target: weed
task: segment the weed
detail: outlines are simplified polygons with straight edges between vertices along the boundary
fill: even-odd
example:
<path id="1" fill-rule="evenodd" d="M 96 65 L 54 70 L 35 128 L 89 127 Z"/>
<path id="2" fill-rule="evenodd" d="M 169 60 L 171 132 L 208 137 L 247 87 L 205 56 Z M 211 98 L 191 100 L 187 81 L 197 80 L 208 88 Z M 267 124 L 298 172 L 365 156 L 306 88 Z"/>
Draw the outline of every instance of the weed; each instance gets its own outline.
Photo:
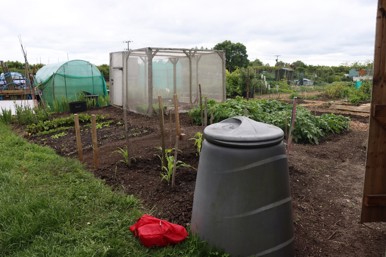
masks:
<path id="1" fill-rule="evenodd" d="M 16 105 L 16 119 L 19 124 L 24 125 L 32 124 L 37 122 L 37 119 L 32 108 L 28 106 L 24 106 Z"/>
<path id="2" fill-rule="evenodd" d="M 52 104 L 52 111 L 56 113 L 67 112 L 69 111 L 69 102 L 67 98 L 63 97 L 60 99 L 54 99 L 53 103 Z"/>
<path id="3" fill-rule="evenodd" d="M 103 96 L 104 95 L 100 95 L 98 98 L 98 106 L 102 107 L 104 106 L 108 106 L 110 103 L 110 99 L 109 95 Z"/>
<path id="4" fill-rule="evenodd" d="M 0 120 L 5 124 L 10 124 L 12 121 L 12 111 L 9 109 L 10 110 L 4 109 L 2 107 L 1 111 Z"/>
<path id="5" fill-rule="evenodd" d="M 34 114 L 35 114 L 37 122 L 38 121 L 43 121 L 48 120 L 50 119 L 50 115 L 49 111 L 45 108 L 44 108 L 41 106 L 37 107 L 36 107 L 32 110 L 34 110 Z"/>

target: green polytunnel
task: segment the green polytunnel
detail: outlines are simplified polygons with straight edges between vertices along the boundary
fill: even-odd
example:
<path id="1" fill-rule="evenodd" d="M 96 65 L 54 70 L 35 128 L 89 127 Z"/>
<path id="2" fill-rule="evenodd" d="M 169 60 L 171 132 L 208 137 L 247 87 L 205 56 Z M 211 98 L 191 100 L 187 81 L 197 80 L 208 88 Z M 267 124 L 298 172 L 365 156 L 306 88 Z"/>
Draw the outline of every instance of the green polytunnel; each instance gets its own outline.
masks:
<path id="1" fill-rule="evenodd" d="M 37 71 L 35 79 L 35 84 L 41 92 L 42 99 L 46 104 L 51 105 L 56 101 L 61 101 L 65 100 L 69 102 L 78 100 L 82 94 L 105 96 L 107 95 L 107 91 L 105 79 L 97 67 L 89 62 L 81 60 L 73 60 L 69 61 L 46 65 Z"/>

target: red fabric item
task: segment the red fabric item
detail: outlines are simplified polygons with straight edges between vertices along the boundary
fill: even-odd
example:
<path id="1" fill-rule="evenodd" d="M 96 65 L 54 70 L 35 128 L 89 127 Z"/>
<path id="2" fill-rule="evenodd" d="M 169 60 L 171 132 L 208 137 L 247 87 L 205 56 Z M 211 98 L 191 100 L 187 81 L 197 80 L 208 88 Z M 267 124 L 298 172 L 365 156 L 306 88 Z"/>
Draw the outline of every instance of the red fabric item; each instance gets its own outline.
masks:
<path id="1" fill-rule="evenodd" d="M 137 237 L 139 237 L 140 242 L 146 247 L 161 246 L 165 246 L 171 244 L 175 244 L 183 241 L 188 235 L 187 231 L 183 226 L 176 224 L 171 223 L 167 221 L 156 218 L 145 213 L 136 223 L 129 228 L 132 233 Z"/>

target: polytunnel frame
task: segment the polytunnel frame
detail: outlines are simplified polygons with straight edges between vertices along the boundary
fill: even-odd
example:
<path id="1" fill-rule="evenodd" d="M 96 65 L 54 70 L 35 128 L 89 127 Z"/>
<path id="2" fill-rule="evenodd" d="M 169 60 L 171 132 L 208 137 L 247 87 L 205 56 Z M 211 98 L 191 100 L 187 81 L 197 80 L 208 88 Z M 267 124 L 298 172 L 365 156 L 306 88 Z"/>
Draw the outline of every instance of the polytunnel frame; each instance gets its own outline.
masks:
<path id="1" fill-rule="evenodd" d="M 65 61 L 52 64 L 55 68 L 53 72 L 48 74 L 50 75 L 43 81 L 39 82 L 37 86 L 41 86 L 41 85 L 46 83 L 48 80 L 52 79 L 52 97 L 55 101 L 56 97 L 55 92 L 57 88 L 56 81 L 57 76 L 59 76 L 63 77 L 64 86 L 65 98 L 68 99 L 68 94 L 67 81 L 69 77 L 74 76 L 65 72 L 67 72 L 66 67 L 69 63 L 76 62 L 81 62 L 85 63 L 89 66 L 91 73 L 92 82 L 92 86 L 93 92 L 95 92 L 94 71 L 93 66 L 97 69 L 99 69 L 93 64 L 88 61 L 83 60 L 79 59 L 75 59 L 73 60 Z M 59 74 L 58 72 L 61 68 L 63 70 L 63 74 Z M 46 85 L 41 88 L 41 90 L 45 91 L 43 90 L 48 86 Z M 102 76 L 101 72 L 99 76 Z"/>
<path id="2" fill-rule="evenodd" d="M 225 78 L 226 74 L 225 69 L 226 60 L 224 51 L 218 50 L 184 49 L 186 48 L 170 48 L 149 47 L 126 51 L 122 56 L 123 60 L 122 61 L 123 67 L 113 67 L 116 69 L 122 70 L 123 74 L 122 75 L 123 80 L 122 83 L 122 103 L 124 112 L 127 113 L 128 101 L 128 60 L 133 54 L 146 53 L 147 61 L 147 76 L 148 98 L 147 100 L 148 104 L 147 115 L 152 116 L 154 112 L 152 104 L 153 98 L 153 59 L 156 55 L 165 57 L 169 57 L 169 61 L 173 64 L 173 85 L 174 95 L 176 92 L 176 66 L 180 57 L 187 57 L 189 61 L 189 103 L 193 105 L 192 96 L 193 83 L 192 64 L 192 57 L 198 56 L 196 63 L 196 72 L 197 84 L 198 82 L 198 65 L 200 60 L 203 55 L 217 53 L 221 59 L 222 65 L 222 101 L 225 101 L 226 97 L 225 82 Z"/>

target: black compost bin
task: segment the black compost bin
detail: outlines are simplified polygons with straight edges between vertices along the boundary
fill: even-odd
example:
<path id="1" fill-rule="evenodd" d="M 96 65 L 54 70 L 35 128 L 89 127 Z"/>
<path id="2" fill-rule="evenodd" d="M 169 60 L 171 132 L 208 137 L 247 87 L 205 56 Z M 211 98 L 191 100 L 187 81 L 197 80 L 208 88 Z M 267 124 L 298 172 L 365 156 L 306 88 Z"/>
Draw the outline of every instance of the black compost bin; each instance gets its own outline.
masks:
<path id="1" fill-rule="evenodd" d="M 224 250 L 233 256 L 262 256 L 266 257 L 281 256 L 293 256 L 293 233 L 292 214 L 287 157 L 284 145 L 282 141 L 284 134 L 280 128 L 267 124 L 254 121 L 246 117 L 238 116 L 209 126 L 204 129 L 204 140 L 199 162 L 197 179 L 195 189 L 191 225 L 192 232 L 196 234 L 211 245 Z"/>
<path id="2" fill-rule="evenodd" d="M 71 113 L 75 113 L 82 112 L 87 110 L 87 105 L 86 101 L 73 101 L 75 102 L 70 102 L 69 104 L 69 108 Z"/>

